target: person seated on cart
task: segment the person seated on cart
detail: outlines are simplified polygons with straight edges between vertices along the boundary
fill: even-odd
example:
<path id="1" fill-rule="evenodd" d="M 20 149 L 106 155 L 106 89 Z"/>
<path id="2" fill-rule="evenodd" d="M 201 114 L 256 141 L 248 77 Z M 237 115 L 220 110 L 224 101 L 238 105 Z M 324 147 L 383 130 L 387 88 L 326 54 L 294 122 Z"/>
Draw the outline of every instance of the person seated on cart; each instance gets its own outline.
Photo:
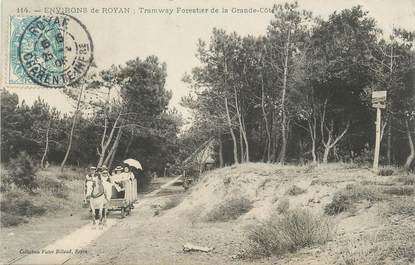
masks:
<path id="1" fill-rule="evenodd" d="M 92 166 L 89 169 L 89 173 L 85 176 L 84 185 L 84 193 L 86 199 L 87 183 L 88 181 L 92 181 L 94 175 L 96 171 L 96 167 Z"/>
<path id="2" fill-rule="evenodd" d="M 104 188 L 104 193 L 106 197 L 107 201 L 111 201 L 110 200 L 112 196 L 112 188 L 113 184 L 109 174 L 107 170 L 103 170 L 101 173 L 101 178 L 103 182 Z"/>
<path id="3" fill-rule="evenodd" d="M 112 177 L 111 175 L 111 179 L 114 185 L 113 193 L 116 197 L 117 198 L 124 198 L 125 193 L 125 189 L 123 181 L 125 180 L 124 174 L 122 174 L 122 172 L 123 168 L 121 166 L 117 166 L 114 170 L 115 170 L 115 173 Z"/>

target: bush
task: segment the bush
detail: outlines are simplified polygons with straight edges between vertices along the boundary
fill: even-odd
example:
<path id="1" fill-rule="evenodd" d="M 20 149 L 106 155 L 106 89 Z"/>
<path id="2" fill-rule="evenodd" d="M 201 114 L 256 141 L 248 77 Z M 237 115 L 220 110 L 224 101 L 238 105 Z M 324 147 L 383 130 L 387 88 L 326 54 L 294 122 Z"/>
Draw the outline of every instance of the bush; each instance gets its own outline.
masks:
<path id="1" fill-rule="evenodd" d="M 415 185 L 415 176 L 404 176 L 396 178 L 397 183 L 398 182 L 402 182 L 403 185 Z"/>
<path id="2" fill-rule="evenodd" d="M 369 186 L 363 186 L 349 185 L 344 189 L 336 192 L 333 197 L 332 201 L 324 208 L 325 213 L 329 215 L 333 215 L 338 214 L 342 212 L 350 210 L 354 207 L 355 203 L 357 203 L 361 201 L 366 200 L 370 202 L 374 202 L 382 200 L 383 198 L 378 190 L 373 187 Z"/>
<path id="3" fill-rule="evenodd" d="M 24 217 L 38 216 L 42 215 L 46 212 L 46 208 L 39 206 L 34 205 L 31 201 L 23 196 L 22 192 L 10 192 L 5 194 L 5 196 L 0 203 L 0 209 L 3 215 L 5 212 L 6 214 Z"/>
<path id="4" fill-rule="evenodd" d="M 35 169 L 34 163 L 29 155 L 25 152 L 20 152 L 16 159 L 11 159 L 8 168 L 8 172 L 10 176 L 11 180 L 16 186 L 30 191 L 35 188 L 37 188 L 37 185 L 35 179 L 36 167 Z"/>
<path id="5" fill-rule="evenodd" d="M 302 194 L 306 192 L 306 190 L 299 187 L 295 185 L 291 186 L 286 192 L 286 194 L 293 196 L 296 196 Z"/>
<path id="6" fill-rule="evenodd" d="M 283 198 L 277 202 L 277 206 L 276 208 L 278 213 L 281 214 L 286 213 L 289 209 L 290 205 L 289 203 L 289 199 L 285 198 Z"/>
<path id="7" fill-rule="evenodd" d="M 392 168 L 380 168 L 378 172 L 378 175 L 381 176 L 390 176 L 394 174 L 395 172 L 396 171 Z"/>
<path id="8" fill-rule="evenodd" d="M 7 175 L 3 175 L 3 173 L 0 177 L 0 192 L 4 193 L 5 192 L 10 191 L 12 188 L 13 182 L 11 178 Z"/>
<path id="9" fill-rule="evenodd" d="M 4 227 L 16 226 L 22 223 L 27 223 L 28 221 L 24 217 L 13 215 L 6 213 L 2 213 L 1 216 L 1 226 Z"/>
<path id="10" fill-rule="evenodd" d="M 67 198 L 69 194 L 69 192 L 67 186 L 62 182 L 52 178 L 45 177 L 38 181 L 38 187 L 43 191 L 53 195 L 54 196 L 60 198 Z"/>
<path id="11" fill-rule="evenodd" d="M 390 186 L 392 187 L 388 187 L 384 188 L 383 193 L 392 195 L 409 196 L 414 194 L 414 188 L 411 186 Z"/>
<path id="12" fill-rule="evenodd" d="M 245 198 L 234 198 L 224 202 L 215 208 L 206 215 L 205 220 L 209 222 L 225 222 L 230 220 L 234 220 L 246 213 L 249 212 L 252 207 L 252 202 Z"/>
<path id="13" fill-rule="evenodd" d="M 275 255 L 282 255 L 289 252 L 294 252 L 303 248 L 318 244 L 323 244 L 329 240 L 331 233 L 331 225 L 326 218 L 314 214 L 304 209 L 298 209 L 291 211 L 289 211 L 281 217 L 273 218 L 264 223 L 261 223 L 250 228 L 248 235 L 248 242 L 249 246 L 246 254 L 250 257 L 259 257 Z"/>

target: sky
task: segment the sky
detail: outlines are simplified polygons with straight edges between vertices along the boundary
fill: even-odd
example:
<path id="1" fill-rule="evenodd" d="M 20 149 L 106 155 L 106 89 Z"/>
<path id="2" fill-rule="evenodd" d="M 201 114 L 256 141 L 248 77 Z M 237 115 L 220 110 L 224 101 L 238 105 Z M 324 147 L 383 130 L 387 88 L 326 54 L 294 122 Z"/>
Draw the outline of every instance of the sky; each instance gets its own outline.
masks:
<path id="1" fill-rule="evenodd" d="M 214 27 L 237 32 L 241 35 L 264 35 L 268 24 L 272 17 L 271 13 L 249 14 L 242 14 L 232 13 L 232 8 L 269 8 L 275 3 L 282 3 L 286 1 L 256 0 L 169 0 L 157 1 L 153 0 L 115 1 L 110 0 L 92 1 L 69 0 L 64 2 L 39 0 L 35 1 L 9 0 L 2 0 L 3 7 L 10 4 L 24 6 L 31 2 L 38 6 L 49 7 L 75 7 L 96 8 L 103 12 L 102 8 L 121 7 L 130 7 L 130 14 L 71 14 L 80 20 L 87 28 L 94 43 L 94 56 L 98 69 L 104 69 L 113 64 L 118 65 L 137 57 L 143 58 L 153 54 L 159 57 L 162 62 L 166 62 L 168 75 L 166 87 L 173 92 L 173 97 L 170 103 L 170 107 L 175 107 L 186 114 L 186 110 L 179 106 L 180 98 L 188 94 L 189 89 L 181 80 L 184 73 L 190 72 L 192 68 L 199 64 L 195 56 L 198 38 L 208 41 Z M 378 25 L 384 32 L 389 33 L 393 26 L 415 31 L 415 0 L 298 0 L 300 8 L 312 11 L 314 15 L 327 18 L 332 12 L 360 4 L 377 21 Z M 64 112 L 72 110 L 72 104 L 59 90 L 42 88 L 14 88 L 13 90 L 30 105 L 39 95 L 52 105 Z M 176 14 L 177 7 L 183 8 L 216 8 L 220 10 L 227 8 L 230 13 L 206 14 Z M 174 8 L 173 14 L 144 14 L 139 12 L 140 8 L 154 9 L 161 8 Z M 3 18 L 9 14 L 2 13 Z M 132 13 L 133 8 L 136 12 Z"/>

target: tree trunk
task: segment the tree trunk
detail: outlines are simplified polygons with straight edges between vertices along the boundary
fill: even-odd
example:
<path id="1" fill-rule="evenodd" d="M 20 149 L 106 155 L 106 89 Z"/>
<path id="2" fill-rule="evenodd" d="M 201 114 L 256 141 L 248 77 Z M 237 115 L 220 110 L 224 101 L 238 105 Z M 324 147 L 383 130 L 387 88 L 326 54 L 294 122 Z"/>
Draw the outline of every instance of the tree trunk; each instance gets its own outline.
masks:
<path id="1" fill-rule="evenodd" d="M 245 161 L 248 162 L 250 161 L 249 144 L 248 139 L 246 133 L 246 128 L 245 124 L 244 119 L 242 116 L 241 119 L 243 130 L 243 137 L 245 144 L 245 149 L 246 153 L 245 157 Z"/>
<path id="2" fill-rule="evenodd" d="M 115 121 L 111 130 L 110 134 L 106 140 L 107 141 L 101 142 L 101 146 L 100 157 L 98 162 L 97 167 L 101 167 L 103 164 L 106 157 L 106 152 L 109 146 L 112 141 L 113 136 L 119 120 L 121 116 L 119 113 Z M 106 131 L 107 130 L 104 130 L 104 134 Z"/>
<path id="3" fill-rule="evenodd" d="M 111 148 L 109 153 L 104 162 L 105 166 L 106 164 L 108 168 L 110 168 L 114 158 L 122 135 L 122 128 L 120 127 L 117 134 L 116 138 Z"/>
<path id="4" fill-rule="evenodd" d="M 311 121 L 309 120 L 308 122 L 309 130 L 312 146 L 311 151 L 313 162 L 313 164 L 316 164 L 317 162 L 316 149 L 316 129 L 317 123 L 316 118 L 314 113 L 313 116 L 313 120 Z"/>
<path id="5" fill-rule="evenodd" d="M 51 118 L 48 122 L 47 128 L 46 131 L 45 148 L 41 161 L 41 167 L 42 169 L 46 167 L 44 167 L 44 162 L 48 152 L 49 146 L 49 133 L 51 125 Z"/>
<path id="6" fill-rule="evenodd" d="M 77 117 L 79 114 L 80 105 L 82 97 L 83 89 L 84 89 L 83 84 L 80 89 L 79 95 L 77 101 L 76 109 L 73 117 L 71 129 L 69 137 L 69 141 L 65 155 L 63 160 L 61 164 L 60 171 L 63 172 L 67 160 L 71 149 L 73 139 L 73 135 L 75 127 Z"/>
<path id="7" fill-rule="evenodd" d="M 408 120 L 405 120 L 406 130 L 407 130 L 408 144 L 410 149 L 410 153 L 407 158 L 405 163 L 404 167 L 406 170 L 410 170 L 411 168 L 411 166 L 415 158 L 415 149 L 414 144 L 411 133 L 412 133 L 410 128 Z"/>
<path id="8" fill-rule="evenodd" d="M 285 162 L 286 150 L 287 140 L 287 136 L 286 132 L 287 122 L 285 106 L 285 100 L 287 87 L 288 69 L 288 62 L 290 51 L 289 52 L 290 45 L 291 29 L 288 30 L 288 31 L 286 47 L 285 48 L 284 68 L 283 75 L 283 87 L 281 101 L 282 120 L 281 129 L 282 144 L 279 157 L 279 163 L 284 164 Z"/>
<path id="9" fill-rule="evenodd" d="M 244 163 L 245 159 L 244 160 L 245 149 L 244 151 L 243 139 L 241 127 L 239 125 L 239 137 L 240 153 L 240 162 L 243 163 Z"/>
<path id="10" fill-rule="evenodd" d="M 387 161 L 388 165 L 391 165 L 391 161 L 392 139 L 392 118 L 391 111 L 389 111 L 387 121 L 388 119 L 388 126 L 387 145 Z M 393 72 L 394 60 L 394 55 L 393 44 L 391 45 L 390 46 L 391 51 L 390 49 L 391 54 L 390 59 L 390 85 L 392 85 Z"/>
<path id="11" fill-rule="evenodd" d="M 218 138 L 219 148 L 218 154 L 219 162 L 219 166 L 221 169 L 224 165 L 223 156 L 223 143 L 221 137 L 221 136 L 220 134 Z"/>
<path id="12" fill-rule="evenodd" d="M 263 77 L 261 75 L 261 107 L 265 124 L 266 133 L 267 137 L 267 142 L 266 151 L 267 155 L 266 162 L 268 163 L 270 162 L 271 154 L 271 136 L 268 121 L 266 112 L 265 107 L 265 97 L 263 81 Z"/>
<path id="13" fill-rule="evenodd" d="M 388 125 L 387 131 L 388 129 L 387 136 L 387 161 L 388 165 L 391 165 L 391 161 L 392 143 L 392 116 L 389 112 L 388 117 L 388 122 L 387 127 Z"/>
<path id="14" fill-rule="evenodd" d="M 331 149 L 329 146 L 326 146 L 324 152 L 323 159 L 323 163 L 326 164 L 328 163 L 328 159 L 329 153 Z"/>
<path id="15" fill-rule="evenodd" d="M 132 144 L 134 136 L 134 135 L 132 132 L 131 135 L 128 141 L 126 148 L 124 152 L 124 156 L 127 156 L 130 148 Z"/>
<path id="16" fill-rule="evenodd" d="M 322 142 L 325 148 L 323 158 L 323 163 L 326 164 L 327 164 L 329 154 L 332 148 L 336 146 L 336 145 L 344 136 L 347 132 L 349 128 L 350 124 L 350 122 L 348 121 L 346 126 L 342 133 L 339 135 L 333 140 L 333 120 L 331 123 L 330 129 L 328 129 L 328 138 L 326 142 L 324 142 L 324 136 L 322 133 Z"/>
<path id="17" fill-rule="evenodd" d="M 238 159 L 237 144 L 236 139 L 232 126 L 232 124 L 229 111 L 228 102 L 226 96 L 224 99 L 225 101 L 225 105 L 227 120 L 229 128 L 233 143 L 233 150 L 234 162 L 235 164 L 239 164 Z"/>
<path id="18" fill-rule="evenodd" d="M 240 109 L 240 105 L 238 99 L 236 88 L 234 86 L 234 97 L 235 101 L 236 113 L 238 118 L 240 135 L 241 156 L 241 163 L 246 162 L 244 161 L 249 161 L 249 148 L 246 134 L 245 127 L 242 120 L 242 117 Z M 244 145 L 245 142 L 245 147 Z"/>

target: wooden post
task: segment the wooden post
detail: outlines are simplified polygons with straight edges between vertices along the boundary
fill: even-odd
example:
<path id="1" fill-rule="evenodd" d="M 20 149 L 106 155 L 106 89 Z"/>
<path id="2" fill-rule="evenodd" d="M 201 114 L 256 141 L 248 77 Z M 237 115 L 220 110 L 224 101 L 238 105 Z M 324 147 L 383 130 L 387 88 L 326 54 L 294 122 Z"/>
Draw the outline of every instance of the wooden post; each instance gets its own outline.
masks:
<path id="1" fill-rule="evenodd" d="M 377 112 L 376 127 L 376 138 L 374 155 L 373 168 L 373 170 L 377 171 L 378 170 L 379 160 L 380 145 L 381 129 L 381 110 L 378 106 L 377 108 Z"/>

